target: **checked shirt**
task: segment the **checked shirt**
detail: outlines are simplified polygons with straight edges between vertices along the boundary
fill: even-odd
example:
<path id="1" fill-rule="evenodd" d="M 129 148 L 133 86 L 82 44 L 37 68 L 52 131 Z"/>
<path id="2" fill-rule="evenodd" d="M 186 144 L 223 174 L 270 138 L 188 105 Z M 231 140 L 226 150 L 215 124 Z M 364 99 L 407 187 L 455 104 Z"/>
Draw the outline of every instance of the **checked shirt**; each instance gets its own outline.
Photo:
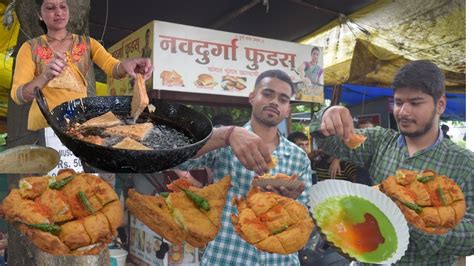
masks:
<path id="1" fill-rule="evenodd" d="M 458 146 L 440 133 L 436 142 L 425 150 L 419 151 L 410 157 L 404 138 L 399 132 L 379 127 L 365 129 L 361 129 L 357 131 L 368 137 L 362 146 L 354 150 L 348 149 L 338 137 L 316 138 L 317 146 L 327 153 L 333 155 L 342 160 L 346 160 L 369 170 L 375 184 L 382 182 L 387 176 L 394 175 L 397 169 L 406 169 L 420 171 L 426 169 L 431 169 L 442 175 L 446 175 L 455 181 L 461 188 L 465 196 L 467 208 L 466 213 L 461 223 L 448 233 L 443 235 L 435 235 L 427 234 L 415 228 L 410 226 L 410 241 L 406 253 L 396 265 L 454 265 L 458 256 L 466 256 L 474 254 L 474 168 L 474 153 Z M 322 115 L 325 109 L 317 113 L 310 126 L 311 133 L 317 131 L 321 124 Z"/>
<path id="2" fill-rule="evenodd" d="M 180 169 L 188 169 L 207 167 L 212 168 L 214 175 L 214 180 L 217 181 L 226 175 L 230 175 L 232 179 L 232 185 L 227 195 L 226 204 L 223 211 L 221 228 L 216 238 L 208 244 L 204 253 L 201 264 L 202 265 L 299 265 L 299 261 L 297 253 L 286 256 L 268 253 L 260 251 L 240 238 L 235 232 L 232 224 L 230 218 L 231 213 L 237 214 L 237 208 L 231 204 L 232 197 L 245 197 L 251 186 L 252 180 L 256 174 L 254 171 L 248 170 L 241 164 L 232 151 L 230 147 L 224 147 L 207 153 L 196 159 L 190 160 L 180 165 Z M 305 183 L 305 190 L 297 200 L 305 205 L 308 200 L 308 191 L 312 185 L 311 180 L 311 173 L 310 162 L 305 152 L 300 148 L 286 139 L 280 133 L 279 140 L 279 144 L 273 152 L 272 156 L 276 156 L 278 161 L 277 167 L 270 170 L 272 175 L 280 172 L 290 175 L 297 172 L 299 179 Z M 250 122 L 243 127 L 251 131 Z"/>

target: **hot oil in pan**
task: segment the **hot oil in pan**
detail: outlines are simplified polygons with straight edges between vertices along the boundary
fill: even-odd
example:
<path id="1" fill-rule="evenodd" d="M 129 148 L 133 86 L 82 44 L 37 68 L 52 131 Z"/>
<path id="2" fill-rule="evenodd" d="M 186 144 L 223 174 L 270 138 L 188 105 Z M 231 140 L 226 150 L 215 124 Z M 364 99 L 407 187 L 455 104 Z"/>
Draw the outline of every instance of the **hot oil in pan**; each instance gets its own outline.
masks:
<path id="1" fill-rule="evenodd" d="M 172 149 L 181 147 L 189 145 L 196 141 L 189 132 L 184 131 L 179 129 L 175 126 L 162 122 L 158 123 L 152 119 L 148 116 L 142 116 L 136 121 L 139 123 L 151 122 L 155 125 L 148 136 L 143 140 L 142 144 L 153 149 Z M 127 123 L 131 120 L 126 120 Z M 125 118 L 120 118 L 123 120 Z"/>
<path id="2" fill-rule="evenodd" d="M 164 125 L 155 125 L 155 126 L 141 144 L 154 149 L 172 149 L 181 147 L 186 146 L 193 143 L 193 139 L 184 133 L 172 127 Z"/>

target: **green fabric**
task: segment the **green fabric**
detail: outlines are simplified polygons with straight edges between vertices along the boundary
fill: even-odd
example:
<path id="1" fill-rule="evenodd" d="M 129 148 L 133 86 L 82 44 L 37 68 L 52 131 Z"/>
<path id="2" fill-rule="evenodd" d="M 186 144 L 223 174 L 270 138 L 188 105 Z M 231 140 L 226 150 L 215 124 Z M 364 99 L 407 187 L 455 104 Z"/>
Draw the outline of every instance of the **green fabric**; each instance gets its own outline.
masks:
<path id="1" fill-rule="evenodd" d="M 326 153 L 337 157 L 342 160 L 351 162 L 368 170 L 375 183 L 379 183 L 389 176 L 395 174 L 396 169 L 406 169 L 419 171 L 426 169 L 432 169 L 438 173 L 450 177 L 461 187 L 465 196 L 467 208 L 465 216 L 459 225 L 448 233 L 443 235 L 430 235 L 410 226 L 410 243 L 404 257 L 396 264 L 401 265 L 420 265 L 424 264 L 435 265 L 454 265 L 458 256 L 466 256 L 474 254 L 474 211 L 473 206 L 474 202 L 474 153 L 460 147 L 448 139 L 443 138 L 441 133 L 435 144 L 428 148 L 418 152 L 410 157 L 403 136 L 396 131 L 379 127 L 357 130 L 368 138 L 363 145 L 355 150 L 349 150 L 338 137 L 316 137 L 317 146 Z M 322 115 L 326 108 L 317 113 L 310 125 L 311 132 L 319 131 Z"/>
<path id="2" fill-rule="evenodd" d="M 7 133 L 1 133 L 0 136 L 0 146 L 6 145 L 6 141 Z M 0 151 L 0 152 L 4 150 L 3 149 L 1 150 Z"/>

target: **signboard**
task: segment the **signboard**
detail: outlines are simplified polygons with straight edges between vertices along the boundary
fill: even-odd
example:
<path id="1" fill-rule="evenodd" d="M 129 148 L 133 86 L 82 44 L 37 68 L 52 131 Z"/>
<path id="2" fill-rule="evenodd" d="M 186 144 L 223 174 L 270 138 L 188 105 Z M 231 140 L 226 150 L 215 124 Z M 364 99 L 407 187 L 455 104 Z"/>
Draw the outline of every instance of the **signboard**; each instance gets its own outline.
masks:
<path id="1" fill-rule="evenodd" d="M 239 97 L 247 97 L 254 88 L 255 79 L 262 72 L 271 69 L 279 69 L 285 71 L 292 79 L 295 84 L 296 92 L 293 100 L 322 103 L 324 99 L 323 92 L 323 67 L 322 48 L 241 34 L 224 32 L 158 21 L 153 21 L 131 34 L 121 41 L 108 49 L 117 59 L 123 59 L 137 57 L 152 57 L 154 68 L 153 80 L 148 82 L 147 88 L 190 93 L 214 94 Z M 128 95 L 132 93 L 133 82 L 126 78 L 120 81 L 108 80 L 109 93 L 113 95 Z"/>
<path id="2" fill-rule="evenodd" d="M 45 130 L 45 141 L 46 147 L 50 147 L 58 151 L 60 158 L 58 165 L 52 170 L 47 174 L 51 176 L 56 176 L 59 170 L 68 168 L 73 170 L 77 172 L 83 172 L 83 168 L 80 159 L 73 154 L 69 149 L 62 144 L 60 140 L 51 128 L 47 127 Z"/>

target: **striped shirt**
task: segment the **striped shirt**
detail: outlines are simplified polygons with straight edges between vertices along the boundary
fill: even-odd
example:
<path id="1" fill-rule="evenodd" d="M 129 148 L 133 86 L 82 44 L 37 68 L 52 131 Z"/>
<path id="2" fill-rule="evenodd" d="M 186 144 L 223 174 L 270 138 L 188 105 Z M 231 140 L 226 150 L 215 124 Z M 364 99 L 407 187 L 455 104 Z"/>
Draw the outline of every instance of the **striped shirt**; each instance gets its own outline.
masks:
<path id="1" fill-rule="evenodd" d="M 371 176 L 376 184 L 381 182 L 387 177 L 395 174 L 397 169 L 406 169 L 420 171 L 426 169 L 432 169 L 439 174 L 448 176 L 460 186 L 465 196 L 467 208 L 466 213 L 461 223 L 448 233 L 443 235 L 432 235 L 410 226 L 410 242 L 407 250 L 397 265 L 455 265 L 458 256 L 466 256 L 474 254 L 474 226 L 473 222 L 474 216 L 474 153 L 458 146 L 440 133 L 437 140 L 433 145 L 410 156 L 403 135 L 396 131 L 379 127 L 357 130 L 368 138 L 362 146 L 354 150 L 349 149 L 336 137 L 317 138 L 316 141 L 319 147 L 327 153 L 343 160 L 349 161 L 359 166 L 364 167 L 369 170 Z M 311 133 L 320 129 L 322 115 L 325 109 L 317 113 L 310 126 Z"/>
<path id="2" fill-rule="evenodd" d="M 223 211 L 221 228 L 216 238 L 208 244 L 204 253 L 201 264 L 202 265 L 299 265 L 299 261 L 297 253 L 291 254 L 286 256 L 259 251 L 253 246 L 247 243 L 236 234 L 230 219 L 231 213 L 237 214 L 236 208 L 232 205 L 231 201 L 233 197 L 245 197 L 251 186 L 252 180 L 257 174 L 253 171 L 246 169 L 239 161 L 229 146 L 206 153 L 197 159 L 190 160 L 180 165 L 179 169 L 186 169 L 201 168 L 205 166 L 209 167 L 213 170 L 215 182 L 228 174 L 232 177 L 232 185 L 227 195 L 226 204 Z M 311 180 L 311 173 L 310 162 L 305 152 L 296 145 L 279 134 L 279 144 L 273 152 L 272 156 L 276 156 L 278 163 L 275 169 L 271 169 L 271 174 L 282 173 L 290 175 L 297 172 L 299 179 L 305 183 L 305 190 L 297 200 L 305 205 L 308 201 L 308 191 L 312 185 Z M 243 127 L 251 131 L 252 130 L 249 122 Z"/>

